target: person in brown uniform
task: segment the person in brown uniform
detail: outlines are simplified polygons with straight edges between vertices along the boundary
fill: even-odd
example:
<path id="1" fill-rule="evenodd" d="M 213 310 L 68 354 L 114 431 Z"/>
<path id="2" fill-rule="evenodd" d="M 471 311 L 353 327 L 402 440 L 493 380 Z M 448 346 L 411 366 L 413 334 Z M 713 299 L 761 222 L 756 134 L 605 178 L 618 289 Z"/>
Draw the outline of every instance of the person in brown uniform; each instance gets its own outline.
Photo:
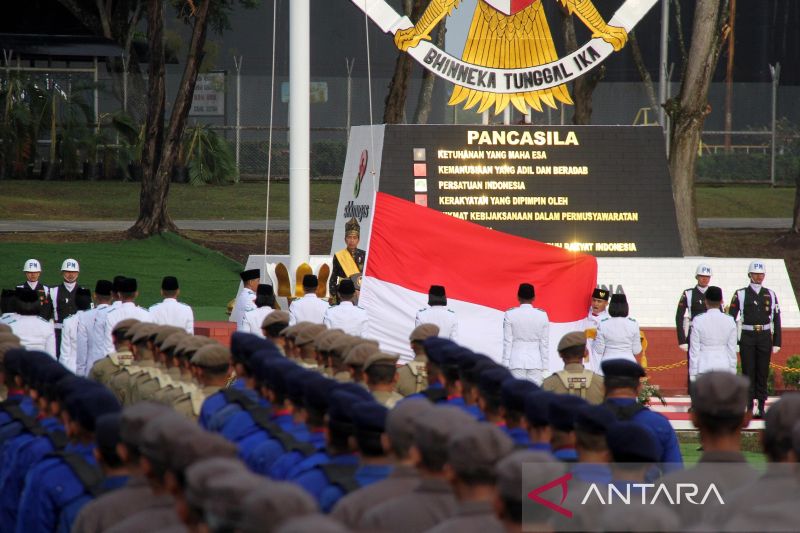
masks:
<path id="1" fill-rule="evenodd" d="M 366 380 L 367 387 L 375 398 L 377 402 L 391 410 L 404 397 L 394 391 L 397 377 L 397 366 L 398 356 L 380 352 L 376 352 L 369 356 L 363 366 L 363 370 Z"/>
<path id="2" fill-rule="evenodd" d="M 285 311 L 276 310 L 267 315 L 262 322 L 261 328 L 265 338 L 273 342 L 278 349 L 285 355 L 285 340 L 280 334 L 288 325 L 290 317 L 289 313 Z"/>
<path id="3" fill-rule="evenodd" d="M 398 379 L 396 389 L 400 395 L 406 396 L 420 392 L 428 387 L 428 377 L 426 368 L 426 364 L 428 360 L 425 350 L 423 342 L 426 338 L 438 336 L 439 332 L 439 327 L 433 324 L 421 324 L 412 331 L 409 337 L 410 346 L 414 354 L 414 359 L 408 362 L 399 368 L 397 372 Z"/>
<path id="4" fill-rule="evenodd" d="M 112 332 L 115 351 L 94 363 L 88 376 L 92 379 L 106 385 L 110 384 L 112 376 L 116 374 L 124 367 L 131 364 L 133 360 L 129 338 L 127 334 L 129 328 L 134 325 L 140 322 L 135 319 L 126 319 L 116 324 Z"/>
<path id="5" fill-rule="evenodd" d="M 584 367 L 583 362 L 584 357 L 587 353 L 585 332 L 577 331 L 564 335 L 558 345 L 557 349 L 565 365 L 565 369 L 551 375 L 542 382 L 542 389 L 560 394 L 569 394 L 581 397 L 590 403 L 597 405 L 602 404 L 604 397 L 604 384 L 603 377 Z"/>

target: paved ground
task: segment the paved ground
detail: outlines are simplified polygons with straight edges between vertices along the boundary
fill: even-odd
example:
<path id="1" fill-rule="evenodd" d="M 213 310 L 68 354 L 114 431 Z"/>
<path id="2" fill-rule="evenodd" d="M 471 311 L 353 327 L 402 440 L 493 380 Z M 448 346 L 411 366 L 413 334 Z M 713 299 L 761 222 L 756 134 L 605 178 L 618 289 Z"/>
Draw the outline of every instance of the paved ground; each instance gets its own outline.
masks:
<path id="1" fill-rule="evenodd" d="M 102 231 L 107 232 L 122 231 L 130 227 L 134 221 L 69 221 L 47 220 L 0 220 L 0 233 L 9 232 L 41 232 L 74 231 L 79 232 Z M 706 218 L 698 220 L 700 229 L 787 229 L 791 227 L 791 218 Z M 202 231 L 262 231 L 264 227 L 264 220 L 176 220 L 175 222 L 180 229 Z M 311 230 L 333 230 L 334 220 L 318 220 L 311 222 Z M 285 231 L 289 229 L 289 220 L 272 220 L 270 224 L 270 230 Z"/>

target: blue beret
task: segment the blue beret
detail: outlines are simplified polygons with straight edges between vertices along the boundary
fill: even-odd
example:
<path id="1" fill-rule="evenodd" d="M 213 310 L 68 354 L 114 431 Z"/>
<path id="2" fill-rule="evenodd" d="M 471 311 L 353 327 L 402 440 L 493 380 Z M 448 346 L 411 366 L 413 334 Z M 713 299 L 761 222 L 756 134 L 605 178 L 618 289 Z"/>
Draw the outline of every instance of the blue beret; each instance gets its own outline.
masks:
<path id="1" fill-rule="evenodd" d="M 74 394 L 83 392 L 98 387 L 103 387 L 100 384 L 87 378 L 78 377 L 71 374 L 61 378 L 55 385 L 53 394 L 55 398 L 64 403 L 68 397 Z"/>
<path id="2" fill-rule="evenodd" d="M 29 350 L 19 362 L 19 373 L 28 384 L 34 381 L 38 368 L 45 364 L 55 361 L 54 357 L 42 351 Z"/>
<path id="3" fill-rule="evenodd" d="M 4 356 L 3 360 L 3 364 L 6 374 L 11 375 L 20 375 L 20 368 L 22 361 L 28 352 L 23 348 L 15 348 L 7 351 Z"/>
<path id="4" fill-rule="evenodd" d="M 73 375 L 60 364 L 54 361 L 52 364 L 44 366 L 38 373 L 36 387 L 39 392 L 49 398 L 53 397 L 55 385 L 64 377 Z"/>
<path id="5" fill-rule="evenodd" d="M 277 393 L 284 394 L 287 392 L 287 385 L 285 377 L 286 373 L 299 367 L 290 360 L 283 358 L 267 358 L 261 362 L 260 371 L 258 376 L 259 380 L 266 383 L 267 387 Z"/>
<path id="6" fill-rule="evenodd" d="M 609 449 L 615 462 L 622 463 L 645 463 L 658 462 L 662 454 L 661 446 L 651 431 L 635 422 L 626 421 L 617 423 L 608 428 L 606 438 Z"/>
<path id="7" fill-rule="evenodd" d="M 349 394 L 358 398 L 362 401 L 374 401 L 374 398 L 370 392 L 366 388 L 359 384 L 352 382 L 346 382 L 344 383 L 340 383 L 337 389 L 349 393 Z"/>
<path id="8" fill-rule="evenodd" d="M 548 424 L 555 429 L 561 431 L 574 431 L 575 416 L 579 408 L 587 404 L 586 401 L 577 396 L 567 395 L 557 395 L 555 399 L 550 403 L 547 414 L 548 418 Z"/>
<path id="9" fill-rule="evenodd" d="M 502 382 L 501 387 L 501 397 L 504 407 L 508 410 L 515 411 L 520 413 L 524 411 L 525 399 L 529 393 L 539 390 L 538 386 L 532 382 L 511 377 Z"/>
<path id="10" fill-rule="evenodd" d="M 477 384 L 481 373 L 488 368 L 492 368 L 500 366 L 488 357 L 476 353 L 473 358 L 469 358 L 465 360 L 461 368 L 461 377 L 470 383 Z"/>
<path id="11" fill-rule="evenodd" d="M 632 361 L 625 359 L 612 359 L 601 362 L 601 367 L 602 371 L 605 376 L 627 377 L 629 378 L 638 379 L 646 375 L 645 370 L 638 364 Z"/>
<path id="12" fill-rule="evenodd" d="M 232 334 L 230 344 L 232 356 L 235 361 L 243 363 L 247 362 L 253 354 L 261 350 L 267 350 L 271 351 L 276 349 L 273 343 L 268 340 L 252 334 L 240 332 L 236 332 Z"/>
<path id="13" fill-rule="evenodd" d="M 286 384 L 286 394 L 293 404 L 297 405 L 301 405 L 304 403 L 305 385 L 312 375 L 320 375 L 315 372 L 296 366 L 294 370 L 287 371 L 284 377 Z"/>
<path id="14" fill-rule="evenodd" d="M 481 393 L 485 396 L 500 396 L 500 391 L 502 383 L 508 378 L 512 376 L 509 370 L 504 367 L 496 365 L 494 367 L 488 368 L 482 371 L 479 377 L 478 383 L 478 387 Z"/>
<path id="15" fill-rule="evenodd" d="M 329 400 L 328 417 L 329 421 L 347 424 L 353 423 L 352 414 L 352 407 L 357 404 L 363 401 L 363 399 L 350 393 L 350 392 L 341 388 L 337 388 L 330 395 Z"/>
<path id="16" fill-rule="evenodd" d="M 363 402 L 359 402 L 353 405 L 351 415 L 354 424 L 357 430 L 370 431 L 381 433 L 385 431 L 386 420 L 388 413 L 388 409 L 382 405 L 374 401 L 367 401 Z"/>
<path id="17" fill-rule="evenodd" d="M 576 430 L 588 433 L 602 435 L 606 434 L 609 427 L 617 421 L 615 416 L 609 409 L 602 405 L 587 405 L 578 409 L 575 415 L 574 425 Z"/>
<path id="18" fill-rule="evenodd" d="M 443 352 L 446 348 L 450 348 L 459 345 L 448 339 L 436 336 L 427 338 L 422 342 L 427 356 L 430 361 L 438 366 L 443 365 Z"/>
<path id="19" fill-rule="evenodd" d="M 449 346 L 444 348 L 441 353 L 441 366 L 444 367 L 459 368 L 462 363 L 474 353 L 472 351 L 462 346 L 455 345 L 453 346 Z"/>
<path id="20" fill-rule="evenodd" d="M 550 391 L 538 390 L 527 395 L 525 399 L 524 408 L 525 416 L 529 424 L 534 427 L 548 426 L 548 414 L 550 403 L 558 396 Z"/>
<path id="21" fill-rule="evenodd" d="M 339 383 L 331 379 L 329 379 L 319 374 L 313 373 L 315 375 L 309 377 L 304 384 L 303 388 L 305 403 L 307 408 L 312 408 L 320 412 L 326 412 L 328 408 L 328 401 L 331 391 L 338 387 Z"/>
<path id="22" fill-rule="evenodd" d="M 66 399 L 65 404 L 66 409 L 71 418 L 79 423 L 84 429 L 94 432 L 96 427 L 96 421 L 100 416 L 111 413 L 116 413 L 121 411 L 121 407 L 116 397 L 107 389 L 101 386 L 95 386 L 81 393 L 70 394 Z"/>
<path id="23" fill-rule="evenodd" d="M 98 448 L 115 453 L 116 445 L 120 443 L 121 413 L 117 412 L 102 415 L 96 419 L 95 428 L 95 438 Z"/>

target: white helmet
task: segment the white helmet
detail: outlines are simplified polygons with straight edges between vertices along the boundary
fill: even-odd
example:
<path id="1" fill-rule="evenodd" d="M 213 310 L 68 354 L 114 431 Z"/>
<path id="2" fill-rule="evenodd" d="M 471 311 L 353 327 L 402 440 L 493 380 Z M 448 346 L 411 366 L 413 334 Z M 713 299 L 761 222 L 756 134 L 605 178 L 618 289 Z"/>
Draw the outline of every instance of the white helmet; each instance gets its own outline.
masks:
<path id="1" fill-rule="evenodd" d="M 712 276 L 712 270 L 710 266 L 706 264 L 701 264 L 697 266 L 696 272 L 696 276 Z"/>
<path id="2" fill-rule="evenodd" d="M 70 258 L 64 260 L 61 267 L 61 271 L 65 271 L 80 272 L 79 265 L 77 260 Z"/>
<path id="3" fill-rule="evenodd" d="M 752 273 L 761 274 L 766 274 L 766 270 L 765 263 L 761 260 L 755 260 L 750 263 L 748 269 L 748 274 Z"/>
<path id="4" fill-rule="evenodd" d="M 41 272 L 42 270 L 41 265 L 39 261 L 35 259 L 30 259 L 25 262 L 23 269 L 23 272 Z"/>

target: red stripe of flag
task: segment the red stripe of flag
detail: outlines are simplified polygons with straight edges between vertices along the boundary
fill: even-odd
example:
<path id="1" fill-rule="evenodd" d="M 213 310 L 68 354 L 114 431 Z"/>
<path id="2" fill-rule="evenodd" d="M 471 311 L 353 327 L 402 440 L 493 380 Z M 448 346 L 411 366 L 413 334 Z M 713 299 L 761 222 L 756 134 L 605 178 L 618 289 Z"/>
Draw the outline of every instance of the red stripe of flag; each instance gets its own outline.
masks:
<path id="1" fill-rule="evenodd" d="M 427 293 L 431 284 L 445 285 L 449 298 L 503 310 L 517 305 L 516 295 L 519 284 L 523 282 L 533 283 L 536 290 L 535 306 L 547 311 L 551 322 L 572 322 L 586 317 L 592 291 L 596 285 L 597 263 L 593 256 L 568 251 L 539 242 L 495 231 L 383 193 L 378 193 L 375 205 L 366 275 L 418 292 Z"/>

